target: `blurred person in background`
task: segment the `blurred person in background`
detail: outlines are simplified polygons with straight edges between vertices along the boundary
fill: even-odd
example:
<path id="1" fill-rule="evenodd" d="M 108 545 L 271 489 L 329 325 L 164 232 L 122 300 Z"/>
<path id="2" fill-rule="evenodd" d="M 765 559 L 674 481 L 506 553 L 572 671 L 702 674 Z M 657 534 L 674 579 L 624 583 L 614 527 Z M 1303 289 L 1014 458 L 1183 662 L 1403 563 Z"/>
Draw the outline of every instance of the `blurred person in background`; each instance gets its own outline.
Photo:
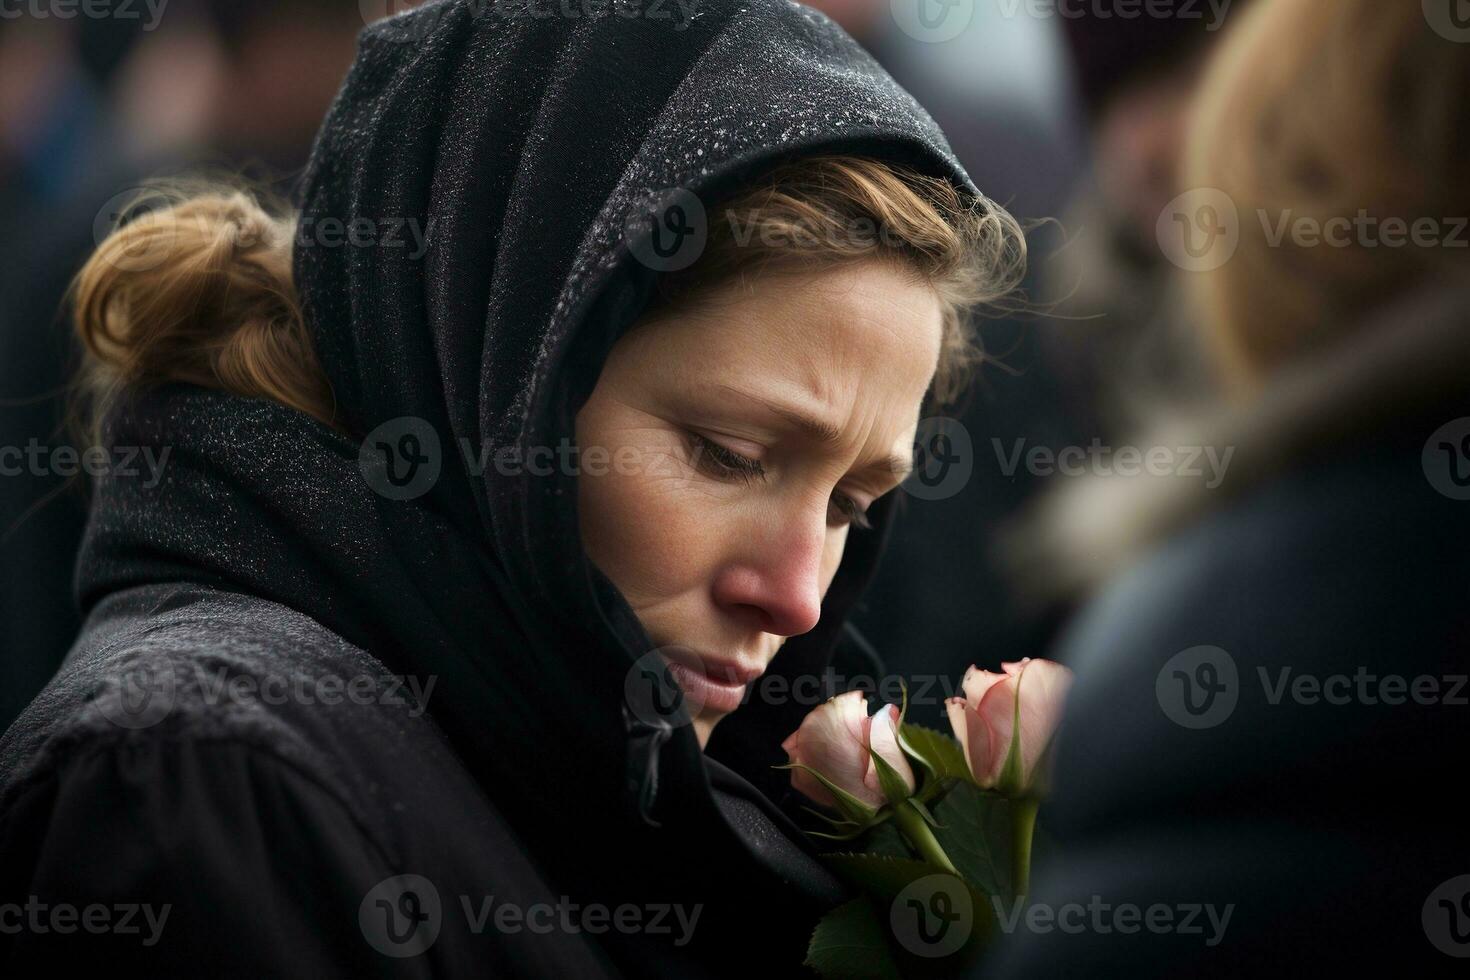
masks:
<path id="1" fill-rule="evenodd" d="M 172 0 L 152 19 L 142 4 L 109 3 L 106 17 L 0 19 L 0 264 L 0 447 L 67 446 L 64 405 L 67 368 L 75 356 L 72 337 L 63 325 L 63 298 L 72 275 L 146 179 L 201 168 L 230 171 L 283 188 L 304 165 L 316 127 L 350 62 L 363 20 L 357 3 L 346 0 Z M 7 458 L 0 479 L 0 626 L 6 641 L 0 652 L 0 731 L 55 672 L 80 623 L 70 589 L 86 510 L 85 474 L 31 465 L 33 455 Z"/>
<path id="2" fill-rule="evenodd" d="M 1180 170 L 1189 110 L 1207 59 L 1228 23 L 1246 8 L 1250 0 L 1234 0 L 1215 8 L 1202 3 L 1164 6 L 1167 16 L 1123 16 L 1110 5 L 1072 4 L 1058 18 L 1068 44 L 1077 92 L 1087 121 L 1091 164 L 1060 217 L 1067 243 L 1043 265 L 1039 296 L 1058 317 L 1041 325 L 1048 374 L 1053 374 L 1072 412 L 1088 424 L 1087 434 L 1111 443 L 1162 404 L 1189 405 L 1210 397 L 1215 381 L 1195 339 L 1196 332 L 1169 262 L 1157 243 L 1157 224 L 1169 203 L 1184 190 Z"/>
<path id="3" fill-rule="evenodd" d="M 1470 46 L 1461 27 L 1420 4 L 1357 0 L 1261 0 L 1236 23 L 1206 73 L 1188 128 L 1183 183 L 1202 190 L 1178 208 L 1176 248 L 1199 263 L 1187 282 L 1203 349 L 1221 382 L 1222 403 L 1190 424 L 1176 418 L 1144 444 L 1205 446 L 1234 453 L 1227 477 L 1216 489 L 1180 473 L 1079 483 L 1049 501 L 1024 544 L 1033 573 L 1101 594 L 1068 633 L 1060 651 L 1076 671 L 1045 821 L 1054 846 L 1035 874 L 1030 902 L 1052 909 L 1164 905 L 1174 926 L 1192 906 L 1197 927 L 1019 931 L 1002 942 L 984 976 L 1462 975 L 1470 918 L 1461 785 L 1470 747 L 1466 649 L 1470 630 L 1470 208 Z"/>
<path id="4" fill-rule="evenodd" d="M 52 674 L 74 637 L 79 622 L 70 591 L 71 573 L 85 515 L 83 495 L 62 493 L 67 477 L 32 470 L 23 454 L 32 439 L 43 445 L 56 443 L 62 426 L 66 364 L 73 345 L 67 332 L 56 325 L 65 285 L 92 241 L 92 217 L 119 169 L 130 167 L 118 152 L 106 88 L 133 41 L 132 22 L 97 22 L 24 17 L 0 19 L 0 454 L 0 610 L 0 726 L 5 726 Z"/>
<path id="5" fill-rule="evenodd" d="M 930 725 L 945 725 L 942 699 L 971 662 L 992 665 L 1043 653 L 1061 618 L 1055 610 L 1027 608 L 1017 602 L 1004 568 L 992 555 L 991 540 L 1045 482 L 1023 468 L 1007 472 L 998 465 L 993 440 L 1008 448 L 1021 438 L 1056 445 L 1074 441 L 1084 429 L 1066 414 L 1067 401 L 1040 360 L 1040 343 L 1033 316 L 989 317 L 981 338 L 990 356 L 980 367 L 978 384 L 946 415 L 946 422 L 925 428 L 920 473 L 906 482 L 900 519 L 905 533 L 895 535 L 854 622 L 882 654 L 889 674 L 915 678 L 911 718 Z M 1057 215 L 1082 172 L 1084 135 L 1079 128 L 1058 18 L 1030 16 L 1023 4 L 1012 10 L 994 2 L 952 4 L 928 28 L 906 14 L 918 8 L 881 0 L 809 0 L 845 28 L 936 118 L 951 140 L 955 153 L 982 187 L 1024 220 Z M 1028 250 L 1042 262 L 1055 244 L 1055 226 L 1028 220 Z"/>
<path id="6" fill-rule="evenodd" d="M 944 8 L 930 29 L 919 19 L 916 0 L 806 0 L 807 4 L 830 16 L 864 46 L 951 134 L 956 154 L 1014 214 L 1036 217 L 1055 215 L 1065 203 L 1084 161 L 1083 137 L 1071 95 L 1067 56 L 1055 17 L 1031 17 L 1024 2 L 1013 10 L 992 0 L 956 3 Z"/>

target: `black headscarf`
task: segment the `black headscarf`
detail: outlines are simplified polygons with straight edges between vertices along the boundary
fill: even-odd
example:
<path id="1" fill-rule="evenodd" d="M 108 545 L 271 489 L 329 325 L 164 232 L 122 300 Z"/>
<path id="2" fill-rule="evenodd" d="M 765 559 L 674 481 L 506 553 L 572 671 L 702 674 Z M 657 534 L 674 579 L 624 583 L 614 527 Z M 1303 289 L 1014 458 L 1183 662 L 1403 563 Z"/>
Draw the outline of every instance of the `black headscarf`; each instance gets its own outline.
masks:
<path id="1" fill-rule="evenodd" d="M 613 342 L 641 311 L 658 272 L 633 256 L 652 235 L 644 214 L 666 226 L 692 212 L 658 213 L 668 188 L 695 195 L 708 209 L 764 169 L 794 156 L 838 152 L 872 155 L 975 189 L 926 113 L 827 17 L 789 0 L 702 0 L 695 6 L 618 3 L 597 17 L 569 17 L 542 3 L 441 0 L 364 30 L 357 58 L 318 137 L 304 181 L 294 274 L 341 419 L 361 443 L 280 406 L 174 386 L 131 400 L 109 418 L 112 443 L 172 447 L 161 492 L 132 479 L 103 482 L 78 574 L 84 610 L 109 591 L 146 581 L 201 580 L 264 596 L 304 611 L 402 673 L 439 677 L 430 709 L 467 766 L 557 878 L 592 894 L 694 901 L 743 900 L 749 923 L 783 914 L 780 890 L 740 893 L 749 864 L 716 806 L 692 728 L 659 720 L 646 702 L 656 691 L 624 681 L 651 644 L 623 599 L 581 552 L 573 472 L 495 465 L 565 441 Z M 828 663 L 850 607 L 871 575 L 891 516 L 893 494 L 872 509 L 877 531 L 852 538 L 814 631 L 786 642 L 767 674 L 818 675 Z M 717 729 L 709 753 L 773 794 L 785 781 L 779 744 L 810 706 L 789 698 L 771 705 L 752 699 Z M 418 484 L 399 489 L 384 477 L 411 473 Z M 428 231 L 424 249 L 414 248 L 413 227 Z"/>

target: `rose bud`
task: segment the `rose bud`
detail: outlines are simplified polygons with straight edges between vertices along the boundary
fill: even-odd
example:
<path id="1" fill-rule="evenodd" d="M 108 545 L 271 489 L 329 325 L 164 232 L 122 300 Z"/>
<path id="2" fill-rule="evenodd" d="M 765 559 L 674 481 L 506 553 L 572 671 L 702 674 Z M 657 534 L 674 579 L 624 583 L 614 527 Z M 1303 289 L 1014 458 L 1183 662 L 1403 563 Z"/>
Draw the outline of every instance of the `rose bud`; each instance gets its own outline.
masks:
<path id="1" fill-rule="evenodd" d="M 1061 717 L 1063 705 L 1073 677 L 1072 670 L 1052 661 L 1028 658 L 1020 662 L 1003 664 L 1001 674 L 969 667 L 962 682 L 964 697 L 953 697 L 946 701 L 951 728 L 963 749 L 972 776 L 979 786 L 1010 796 L 1028 796 L 1040 791 L 1040 776 Z M 1007 762 L 1017 739 L 1015 764 L 1008 771 Z"/>
<path id="2" fill-rule="evenodd" d="M 834 794 L 809 770 L 813 770 L 869 807 L 879 808 L 889 802 L 883 792 L 876 767 L 869 753 L 870 748 L 899 774 L 911 792 L 916 786 L 915 776 L 897 741 L 898 708 L 888 703 L 869 718 L 865 694 L 860 691 L 850 691 L 829 700 L 809 713 L 798 728 L 781 743 L 792 766 L 792 784 L 795 789 L 821 805 L 841 809 Z"/>

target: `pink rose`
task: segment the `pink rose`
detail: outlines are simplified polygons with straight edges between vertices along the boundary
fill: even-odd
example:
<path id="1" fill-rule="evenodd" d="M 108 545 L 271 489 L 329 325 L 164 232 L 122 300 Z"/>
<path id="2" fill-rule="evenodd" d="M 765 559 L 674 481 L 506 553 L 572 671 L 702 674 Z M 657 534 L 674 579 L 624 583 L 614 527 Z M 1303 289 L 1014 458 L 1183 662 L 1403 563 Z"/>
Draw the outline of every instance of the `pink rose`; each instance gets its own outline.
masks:
<path id="1" fill-rule="evenodd" d="M 790 763 L 798 765 L 792 771 L 793 787 L 817 803 L 836 808 L 836 798 L 805 766 L 815 770 L 838 787 L 873 808 L 880 808 L 888 802 L 882 790 L 876 767 L 869 753 L 870 748 L 899 774 L 912 792 L 916 784 L 914 774 L 897 741 L 898 708 L 890 703 L 869 718 L 866 698 L 862 691 L 851 691 L 833 698 L 810 712 L 798 728 L 782 744 Z"/>
<path id="2" fill-rule="evenodd" d="M 1059 723 L 1065 698 L 1073 677 L 1071 670 L 1052 661 L 1028 658 L 1018 663 L 1004 663 L 1001 674 L 969 667 L 962 682 L 964 697 L 949 698 L 946 703 L 952 728 L 964 751 L 972 776 L 981 787 L 998 789 L 1007 795 L 1027 795 L 1036 789 L 1037 778 Z M 1006 762 L 1015 737 L 1019 736 L 1019 770 L 1009 779 L 1003 779 Z"/>

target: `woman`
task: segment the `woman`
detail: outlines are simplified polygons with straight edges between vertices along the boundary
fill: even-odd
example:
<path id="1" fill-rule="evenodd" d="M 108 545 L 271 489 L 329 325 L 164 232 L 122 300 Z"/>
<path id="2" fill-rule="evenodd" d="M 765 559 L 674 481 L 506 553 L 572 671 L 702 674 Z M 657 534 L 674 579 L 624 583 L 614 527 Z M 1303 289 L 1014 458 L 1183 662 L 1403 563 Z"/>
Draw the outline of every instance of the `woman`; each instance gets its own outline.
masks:
<path id="1" fill-rule="evenodd" d="M 1423 5 L 1362 0 L 1270 0 L 1245 11 L 1210 68 L 1192 120 L 1186 181 L 1198 191 L 1178 213 L 1195 223 L 1195 290 L 1214 361 L 1232 396 L 1216 415 L 1191 425 L 1178 420 L 1143 447 L 1194 447 L 1227 462 L 1217 486 L 1208 467 L 1071 488 L 1038 522 L 1069 544 L 1049 562 L 1078 584 L 1117 575 L 1059 651 L 1076 672 L 1046 816 L 1055 844 L 1049 867 L 1038 867 L 1032 900 L 1081 928 L 1017 934 L 991 963 L 992 976 L 1259 976 L 1462 975 L 1470 946 L 1470 880 L 1463 850 L 1462 774 L 1470 738 L 1466 650 L 1470 564 L 1470 298 L 1467 293 L 1470 47 Z M 1210 227 L 1225 231 L 1212 254 L 1205 244 Z"/>
<path id="2" fill-rule="evenodd" d="M 0 939 L 11 962 L 188 968 L 237 975 L 722 975 L 741 968 L 795 969 L 816 918 L 844 896 L 781 808 L 780 741 L 826 692 L 799 682 L 866 663 L 863 643 L 842 627 L 879 554 L 926 394 L 951 395 L 975 349 L 962 328 L 965 310 L 1014 286 L 1024 247 L 1014 221 L 979 195 L 926 115 L 830 20 L 784 0 L 707 5 L 677 24 L 656 16 L 549 19 L 464 1 L 436 3 L 371 27 L 312 154 L 299 217 L 270 217 L 238 194 L 205 193 L 122 227 L 77 279 L 77 314 L 107 445 L 167 456 L 158 479 L 102 478 L 77 574 L 86 625 L 63 671 L 0 742 L 0 902 L 143 907 L 157 934 L 68 935 L 34 926 Z M 753 677 L 776 683 L 739 702 Z"/>

